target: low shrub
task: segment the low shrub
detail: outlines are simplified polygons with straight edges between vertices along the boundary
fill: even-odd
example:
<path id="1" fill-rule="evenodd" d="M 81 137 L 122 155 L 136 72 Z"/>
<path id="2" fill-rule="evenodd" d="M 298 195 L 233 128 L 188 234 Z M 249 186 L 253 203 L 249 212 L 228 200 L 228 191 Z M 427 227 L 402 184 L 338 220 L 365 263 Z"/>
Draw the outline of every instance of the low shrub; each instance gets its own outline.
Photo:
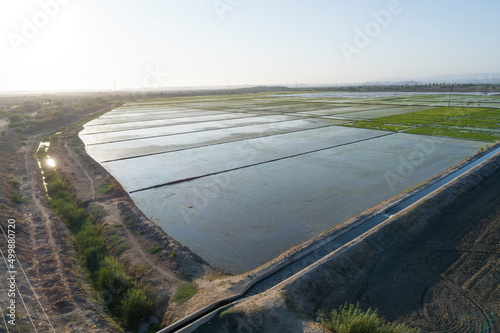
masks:
<path id="1" fill-rule="evenodd" d="M 183 304 L 193 296 L 197 293 L 198 289 L 197 290 L 197 285 L 194 283 L 184 283 L 178 287 L 175 293 L 172 298 L 173 301 L 180 305 Z"/>
<path id="2" fill-rule="evenodd" d="M 24 199 L 22 194 L 13 194 L 11 197 L 12 202 L 16 203 L 17 204 L 21 204 L 25 202 L 25 199 Z"/>
<path id="3" fill-rule="evenodd" d="M 162 247 L 160 246 L 153 246 L 149 248 L 148 251 L 151 254 L 155 254 L 162 250 Z"/>
<path id="4" fill-rule="evenodd" d="M 130 288 L 124 295 L 120 303 L 120 310 L 121 318 L 120 318 L 125 326 L 129 327 L 137 325 L 141 319 L 146 317 L 152 310 L 153 304 L 145 290 L 137 288 Z"/>
<path id="5" fill-rule="evenodd" d="M 20 188 L 20 184 L 21 185 L 17 178 L 14 176 L 10 175 L 8 178 L 8 181 L 11 186 L 17 189 Z"/>
<path id="6" fill-rule="evenodd" d="M 116 187 L 117 189 L 118 185 L 118 184 L 109 182 L 111 183 L 104 183 L 99 186 L 99 188 L 98 192 L 102 194 L 109 194 L 113 192 Z"/>
<path id="7" fill-rule="evenodd" d="M 321 316 L 317 319 L 325 328 L 334 333 L 415 333 L 419 332 L 419 328 L 411 328 L 404 324 L 399 324 L 387 323 L 384 318 L 379 316 L 376 310 L 368 309 L 367 311 L 363 311 L 358 304 L 350 304 L 346 303 L 337 310 L 333 310 L 329 318 Z"/>
<path id="8" fill-rule="evenodd" d="M 101 234 L 96 225 L 89 222 L 87 222 L 77 234 L 76 237 L 77 246 L 82 254 L 85 263 L 90 272 L 92 273 L 96 272 L 99 268 L 100 262 L 103 260 L 106 253 L 106 246 L 103 238 Z"/>
<path id="9" fill-rule="evenodd" d="M 111 257 L 105 256 L 100 263 L 100 267 L 96 274 L 95 282 L 99 290 L 101 291 L 109 309 L 117 316 L 119 316 L 119 309 L 118 307 L 123 297 L 130 285 L 131 281 L 130 277 L 125 272 L 123 268 L 117 260 Z"/>

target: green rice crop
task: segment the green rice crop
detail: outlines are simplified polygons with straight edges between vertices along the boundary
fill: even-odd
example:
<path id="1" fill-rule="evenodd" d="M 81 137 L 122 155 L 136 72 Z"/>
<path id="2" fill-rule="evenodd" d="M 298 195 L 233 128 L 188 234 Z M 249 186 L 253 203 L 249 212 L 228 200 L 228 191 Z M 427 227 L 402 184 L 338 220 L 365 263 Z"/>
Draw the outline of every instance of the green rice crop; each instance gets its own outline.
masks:
<path id="1" fill-rule="evenodd" d="M 450 107 L 441 107 L 421 111 L 384 117 L 345 124 L 343 126 L 382 130 L 393 131 L 403 131 L 407 133 L 433 135 L 439 135 L 469 139 L 489 141 L 495 141 L 500 140 L 500 132 L 493 131 L 500 128 L 500 109 L 476 108 Z"/>

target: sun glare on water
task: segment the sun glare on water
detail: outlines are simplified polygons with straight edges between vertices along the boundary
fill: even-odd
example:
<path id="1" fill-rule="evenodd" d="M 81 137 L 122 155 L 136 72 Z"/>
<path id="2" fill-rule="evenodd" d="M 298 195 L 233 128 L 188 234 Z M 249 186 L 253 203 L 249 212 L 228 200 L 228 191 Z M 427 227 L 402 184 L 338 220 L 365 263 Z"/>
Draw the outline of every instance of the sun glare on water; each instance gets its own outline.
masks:
<path id="1" fill-rule="evenodd" d="M 51 159 L 53 158 L 49 158 L 47 159 L 47 163 L 50 167 L 54 168 L 56 165 L 55 160 Z"/>

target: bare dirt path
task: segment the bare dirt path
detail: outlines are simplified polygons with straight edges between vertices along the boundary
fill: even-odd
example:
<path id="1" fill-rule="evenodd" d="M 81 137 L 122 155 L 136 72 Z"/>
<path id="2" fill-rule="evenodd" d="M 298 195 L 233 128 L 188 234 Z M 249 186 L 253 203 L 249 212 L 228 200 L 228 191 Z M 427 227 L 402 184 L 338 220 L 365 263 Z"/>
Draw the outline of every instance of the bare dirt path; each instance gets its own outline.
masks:
<path id="1" fill-rule="evenodd" d="M 95 184 L 92 178 L 78 160 L 79 159 L 75 158 L 71 150 L 68 146 L 67 143 L 67 138 L 64 145 L 69 156 L 74 162 L 78 164 L 81 170 L 85 175 L 89 182 L 89 193 L 91 193 L 91 200 L 95 200 L 96 198 Z"/>

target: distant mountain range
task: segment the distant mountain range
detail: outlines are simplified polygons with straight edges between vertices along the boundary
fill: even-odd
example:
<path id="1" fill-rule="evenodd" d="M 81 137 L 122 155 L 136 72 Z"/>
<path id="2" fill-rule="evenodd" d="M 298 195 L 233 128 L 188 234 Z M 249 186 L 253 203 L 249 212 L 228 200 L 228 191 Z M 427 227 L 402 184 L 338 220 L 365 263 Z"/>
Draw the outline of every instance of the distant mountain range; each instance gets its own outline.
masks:
<path id="1" fill-rule="evenodd" d="M 450 74 L 431 76 L 428 77 L 412 78 L 397 77 L 380 79 L 375 81 L 367 82 L 365 84 L 377 85 L 398 84 L 408 84 L 435 83 L 445 83 L 468 84 L 466 83 L 475 84 L 500 84 L 500 73 L 474 73 L 470 74 Z"/>

